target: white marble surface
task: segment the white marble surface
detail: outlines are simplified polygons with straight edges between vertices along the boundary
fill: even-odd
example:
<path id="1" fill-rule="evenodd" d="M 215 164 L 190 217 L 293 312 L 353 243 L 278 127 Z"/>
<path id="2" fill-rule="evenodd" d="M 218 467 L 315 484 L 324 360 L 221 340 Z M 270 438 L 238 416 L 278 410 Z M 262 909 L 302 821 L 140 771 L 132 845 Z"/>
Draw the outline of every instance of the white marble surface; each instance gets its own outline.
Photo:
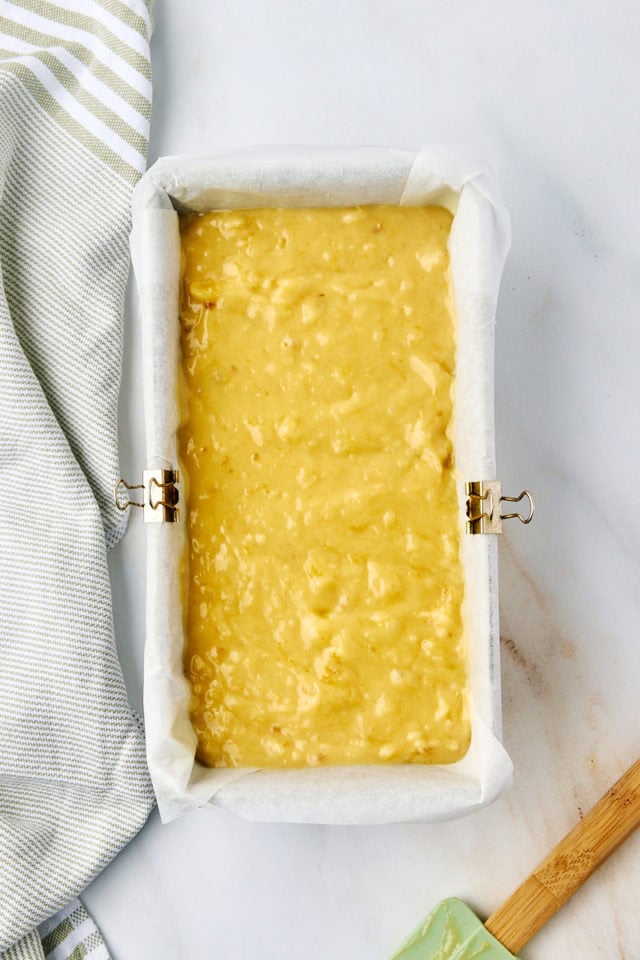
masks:
<path id="1" fill-rule="evenodd" d="M 245 960 L 383 960 L 440 897 L 456 894 L 487 915 L 637 755 L 640 727 L 637 693 L 640 676 L 640 522 L 633 489 L 640 466 L 637 412 L 639 407 L 640 293 L 639 244 L 640 107 L 639 8 L 630 0 L 526 4 L 509 0 L 431 2 L 366 0 L 244 0 L 157 0 L 154 46 L 155 107 L 151 155 L 206 151 L 212 147 L 265 142 L 411 145 L 444 140 L 466 146 L 490 159 L 503 186 L 513 223 L 513 242 L 498 313 L 496 409 L 499 474 L 511 491 L 528 484 L 537 495 L 538 514 L 532 527 L 509 526 L 501 544 L 504 716 L 505 740 L 515 764 L 515 787 L 491 807 L 466 820 L 447 824 L 352 828 L 251 824 L 205 810 L 164 828 L 155 815 L 139 836 L 87 890 L 85 897 L 117 960 Z M 640 834 L 630 840 L 522 953 L 528 960 L 640 958 Z M 111 557 L 119 644 L 134 703 L 141 704 L 145 532 L 135 516 L 127 536 Z M 143 457 L 139 339 L 131 303 L 122 402 L 123 470 L 131 475 Z"/>

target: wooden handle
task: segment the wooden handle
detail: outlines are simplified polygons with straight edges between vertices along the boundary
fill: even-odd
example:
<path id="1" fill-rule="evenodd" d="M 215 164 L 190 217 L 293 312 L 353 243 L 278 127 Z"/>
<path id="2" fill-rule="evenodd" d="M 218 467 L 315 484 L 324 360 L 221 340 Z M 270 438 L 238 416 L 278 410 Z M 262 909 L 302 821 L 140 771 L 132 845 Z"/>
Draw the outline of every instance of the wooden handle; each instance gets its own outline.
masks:
<path id="1" fill-rule="evenodd" d="M 640 759 L 612 786 L 612 787 L 541 863 L 508 900 L 489 917 L 485 926 L 510 952 L 516 954 L 558 910 L 595 870 L 640 824 Z"/>

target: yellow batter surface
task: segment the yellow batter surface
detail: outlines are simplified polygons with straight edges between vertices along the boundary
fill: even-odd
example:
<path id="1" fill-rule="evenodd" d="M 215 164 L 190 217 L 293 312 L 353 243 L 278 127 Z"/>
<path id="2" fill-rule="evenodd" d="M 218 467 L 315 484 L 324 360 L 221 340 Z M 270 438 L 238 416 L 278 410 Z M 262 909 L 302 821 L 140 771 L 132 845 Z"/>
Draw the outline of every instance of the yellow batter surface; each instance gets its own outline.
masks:
<path id="1" fill-rule="evenodd" d="M 185 417 L 180 433 L 180 455 L 188 486 L 188 574 L 185 669 L 192 691 L 191 713 L 201 762 L 211 766 L 289 767 L 328 764 L 447 763 L 464 756 L 470 736 L 466 697 L 466 667 L 461 614 L 463 576 L 459 554 L 459 524 L 450 439 L 456 328 L 449 308 L 447 240 L 452 217 L 444 208 L 372 207 L 348 209 L 265 209 L 190 215 L 181 220 L 184 277 L 181 322 Z"/>

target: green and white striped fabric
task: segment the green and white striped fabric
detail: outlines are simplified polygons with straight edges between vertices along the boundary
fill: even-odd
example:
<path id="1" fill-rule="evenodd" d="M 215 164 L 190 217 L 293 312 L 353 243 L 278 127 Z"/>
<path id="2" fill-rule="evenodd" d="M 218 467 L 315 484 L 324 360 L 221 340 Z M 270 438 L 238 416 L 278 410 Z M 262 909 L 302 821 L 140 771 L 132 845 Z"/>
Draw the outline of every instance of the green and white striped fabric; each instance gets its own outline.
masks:
<path id="1" fill-rule="evenodd" d="M 111 500 L 117 474 L 117 403 L 121 362 L 123 301 L 127 276 L 130 193 L 146 162 L 151 91 L 149 55 L 150 13 L 142 0 L 0 0 L 0 468 L 3 507 L 0 513 L 0 885 L 0 959 L 107 957 L 106 947 L 76 897 L 144 823 L 153 803 L 141 730 L 130 709 L 115 648 L 106 549 L 124 533 L 124 521 Z"/>
<path id="2" fill-rule="evenodd" d="M 105 943 L 94 922 L 78 899 L 74 900 L 65 908 L 32 931 L 2 954 L 2 960 L 111 960 Z"/>
<path id="3" fill-rule="evenodd" d="M 39 926 L 37 931 L 40 941 L 42 957 L 48 960 L 110 960 L 108 951 L 103 939 L 95 924 L 80 901 L 75 900 L 57 914 Z"/>

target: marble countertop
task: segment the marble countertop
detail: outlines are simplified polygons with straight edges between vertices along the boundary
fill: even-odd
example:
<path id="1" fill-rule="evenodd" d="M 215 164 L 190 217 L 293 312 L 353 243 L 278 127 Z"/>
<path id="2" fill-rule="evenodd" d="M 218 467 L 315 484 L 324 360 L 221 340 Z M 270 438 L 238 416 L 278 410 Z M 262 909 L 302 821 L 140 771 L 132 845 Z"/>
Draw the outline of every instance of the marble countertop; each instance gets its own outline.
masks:
<path id="1" fill-rule="evenodd" d="M 508 491 L 533 488 L 538 512 L 532 526 L 508 525 L 500 546 L 504 738 L 515 765 L 515 786 L 492 806 L 467 819 L 445 824 L 355 828 L 252 824 L 206 809 L 163 827 L 155 813 L 141 833 L 87 890 L 84 898 L 117 960 L 245 960 L 384 960 L 440 898 L 457 894 L 483 915 L 489 914 L 637 755 L 640 727 L 637 691 L 640 677 L 640 520 L 632 487 L 640 467 L 637 411 L 640 405 L 639 128 L 638 5 L 620 0 L 612 6 L 593 3 L 423 2 L 252 0 L 244 3 L 156 0 L 153 49 L 154 107 L 151 161 L 159 155 L 254 143 L 365 144 L 409 146 L 440 140 L 465 146 L 488 159 L 500 180 L 512 218 L 513 240 L 499 303 L 496 352 L 497 471 Z M 640 958 L 640 834 L 630 840 L 521 953 L 527 960 Z M 144 528 L 134 516 L 128 534 L 111 556 L 117 637 L 133 703 L 140 708 L 144 627 Z M 139 470 L 143 453 L 139 331 L 131 292 L 121 410 L 123 475 Z"/>

